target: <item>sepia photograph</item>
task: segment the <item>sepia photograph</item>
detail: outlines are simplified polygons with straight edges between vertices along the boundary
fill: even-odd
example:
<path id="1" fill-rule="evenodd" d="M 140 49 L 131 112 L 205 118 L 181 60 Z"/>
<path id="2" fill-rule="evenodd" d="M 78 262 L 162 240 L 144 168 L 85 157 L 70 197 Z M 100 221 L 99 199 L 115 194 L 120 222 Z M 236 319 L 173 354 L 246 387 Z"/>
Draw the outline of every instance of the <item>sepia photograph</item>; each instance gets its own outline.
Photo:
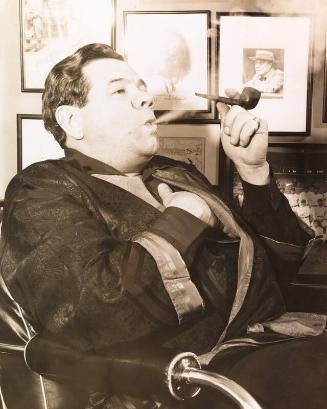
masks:
<path id="1" fill-rule="evenodd" d="M 243 85 L 249 87 L 255 88 L 261 92 L 261 98 L 283 97 L 284 81 L 284 49 L 263 49 L 243 48 Z"/>
<path id="2" fill-rule="evenodd" d="M 0 409 L 327 409 L 327 124 L 326 120 L 327 70 L 326 50 L 327 0 L 241 0 L 220 1 L 206 0 L 0 0 L 1 63 L 0 68 L 0 268 Z"/>

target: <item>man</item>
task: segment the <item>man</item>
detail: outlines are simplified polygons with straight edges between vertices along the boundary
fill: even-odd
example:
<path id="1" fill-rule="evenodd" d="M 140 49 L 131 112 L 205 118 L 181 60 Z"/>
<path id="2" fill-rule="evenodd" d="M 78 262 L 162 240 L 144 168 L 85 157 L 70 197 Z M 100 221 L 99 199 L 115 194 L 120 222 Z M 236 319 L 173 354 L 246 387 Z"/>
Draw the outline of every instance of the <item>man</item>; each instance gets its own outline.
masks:
<path id="1" fill-rule="evenodd" d="M 274 67 L 275 59 L 273 52 L 266 50 L 256 50 L 255 56 L 248 58 L 254 62 L 255 74 L 250 80 L 245 83 L 245 86 L 253 87 L 264 93 L 276 93 L 281 94 L 283 91 L 284 79 L 284 75 L 283 71 Z"/>
<path id="2" fill-rule="evenodd" d="M 309 199 L 309 203 L 308 203 L 310 207 L 317 207 L 318 205 L 318 201 L 321 199 L 323 202 L 323 195 L 320 191 L 320 189 L 316 186 L 312 186 L 309 192 L 308 191 Z"/>
<path id="3" fill-rule="evenodd" d="M 305 185 L 299 195 L 299 205 L 301 204 L 302 200 L 305 200 L 306 204 L 312 203 L 311 202 L 311 186 L 307 185 Z"/>
<path id="4" fill-rule="evenodd" d="M 310 226 L 312 219 L 312 212 L 310 206 L 308 206 L 306 199 L 302 199 L 299 206 L 296 209 L 295 207 L 295 211 L 298 216 L 306 225 Z"/>
<path id="5" fill-rule="evenodd" d="M 298 207 L 299 203 L 299 197 L 295 190 L 295 186 L 291 184 L 292 185 L 287 184 L 286 186 L 284 195 L 286 196 L 293 211 Z"/>
<path id="6" fill-rule="evenodd" d="M 25 342 L 35 333 L 47 332 L 79 351 L 99 351 L 109 347 L 143 348 L 164 346 L 202 354 L 202 362 L 211 362 L 213 369 L 224 370 L 225 349 L 234 360 L 235 355 L 245 351 L 247 356 L 253 353 L 252 345 L 261 345 L 263 338 L 290 345 L 286 324 L 282 335 L 251 334 L 255 325 L 280 316 L 286 311 L 282 294 L 286 284 L 295 273 L 309 236 L 299 225 L 286 199 L 277 189 L 266 161 L 268 134 L 266 123 L 257 119 L 240 107 L 229 108 L 219 103 L 222 122 L 221 141 L 227 155 L 233 160 L 242 180 L 245 197 L 241 215 L 235 213 L 217 196 L 213 187 L 193 166 L 155 155 L 158 148 L 155 119 L 152 107 L 153 101 L 144 83 L 122 58 L 107 45 L 91 44 L 82 48 L 56 65 L 48 75 L 43 96 L 43 116 L 46 128 L 51 131 L 66 153 L 66 158 L 37 163 L 24 170 L 13 179 L 6 192 L 1 253 L 1 269 L 4 298 L 14 303 L 19 314 L 7 321 L 19 343 Z M 155 407 L 139 403 L 126 403 L 123 397 L 114 404 L 109 388 L 101 406 L 98 400 L 93 407 Z M 265 384 L 259 392 L 252 385 L 249 390 L 262 401 L 267 400 Z M 268 408 L 280 408 L 281 395 L 275 390 Z M 228 342 L 238 338 L 241 351 Z M 202 402 L 200 407 L 213 407 L 221 401 L 208 405 Z M 302 389 L 298 399 L 308 398 Z M 302 329 L 297 335 L 308 335 Z M 247 387 L 246 375 L 242 382 Z"/>
<path id="7" fill-rule="evenodd" d="M 327 208 L 323 203 L 323 198 L 318 198 L 317 202 L 317 206 L 312 207 L 311 212 L 312 218 L 314 221 L 317 220 L 322 228 L 325 228 L 327 223 Z"/>
<path id="8" fill-rule="evenodd" d="M 312 228 L 315 234 L 315 237 L 321 239 L 323 239 L 325 241 L 326 236 L 324 234 L 324 230 L 319 220 L 318 219 L 314 219 L 312 223 Z"/>

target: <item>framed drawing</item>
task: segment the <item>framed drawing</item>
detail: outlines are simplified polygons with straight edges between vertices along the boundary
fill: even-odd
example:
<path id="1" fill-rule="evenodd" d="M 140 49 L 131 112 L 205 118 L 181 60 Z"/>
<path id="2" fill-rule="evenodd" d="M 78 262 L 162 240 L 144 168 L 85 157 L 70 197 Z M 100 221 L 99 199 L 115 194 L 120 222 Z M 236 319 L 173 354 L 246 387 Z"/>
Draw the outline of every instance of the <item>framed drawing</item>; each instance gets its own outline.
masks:
<path id="1" fill-rule="evenodd" d="M 45 130 L 41 115 L 17 114 L 17 170 L 19 171 L 34 163 L 48 159 L 57 159 L 64 156 L 64 152 L 51 134 Z"/>
<path id="2" fill-rule="evenodd" d="M 251 86 L 262 92 L 258 106 L 252 111 L 256 116 L 267 119 L 271 135 L 309 135 L 311 122 L 312 44 L 312 18 L 307 15 L 268 15 L 257 13 L 239 13 L 231 15 L 227 13 L 217 13 L 219 34 L 218 49 L 219 73 L 218 85 L 219 91 L 223 95 L 225 88 L 233 88 L 241 91 L 246 86 Z M 302 45 L 299 49 L 293 45 L 297 43 Z"/>
<path id="3" fill-rule="evenodd" d="M 20 0 L 21 51 L 21 91 L 26 92 L 43 92 L 45 78 L 53 65 L 85 44 L 97 42 L 104 43 L 114 46 L 114 20 L 115 0 L 60 0 Z"/>
<path id="4" fill-rule="evenodd" d="M 172 137 L 161 136 L 159 139 L 159 149 L 158 154 L 169 157 L 174 159 L 183 161 L 194 165 L 197 169 L 203 173 L 205 172 L 205 144 L 206 138 L 202 137 Z"/>
<path id="5" fill-rule="evenodd" d="M 154 106 L 157 116 L 163 115 L 160 122 L 191 123 L 216 121 L 216 112 L 214 104 L 202 98 L 195 96 L 195 92 L 210 93 L 210 47 L 211 43 L 208 34 L 210 26 L 210 11 L 205 11 L 124 11 L 124 49 L 125 57 L 138 74 L 144 79 L 154 97 Z"/>

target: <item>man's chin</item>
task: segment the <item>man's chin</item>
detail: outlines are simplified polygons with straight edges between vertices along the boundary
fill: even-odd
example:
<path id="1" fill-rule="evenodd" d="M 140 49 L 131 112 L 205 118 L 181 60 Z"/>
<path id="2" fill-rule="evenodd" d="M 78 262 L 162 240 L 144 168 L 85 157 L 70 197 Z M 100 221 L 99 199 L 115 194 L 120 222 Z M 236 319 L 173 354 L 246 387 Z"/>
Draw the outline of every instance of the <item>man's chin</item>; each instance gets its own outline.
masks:
<path id="1" fill-rule="evenodd" d="M 151 156 L 156 155 L 159 150 L 159 136 L 158 138 L 157 134 L 154 134 L 149 142 L 148 149 L 150 157 Z"/>

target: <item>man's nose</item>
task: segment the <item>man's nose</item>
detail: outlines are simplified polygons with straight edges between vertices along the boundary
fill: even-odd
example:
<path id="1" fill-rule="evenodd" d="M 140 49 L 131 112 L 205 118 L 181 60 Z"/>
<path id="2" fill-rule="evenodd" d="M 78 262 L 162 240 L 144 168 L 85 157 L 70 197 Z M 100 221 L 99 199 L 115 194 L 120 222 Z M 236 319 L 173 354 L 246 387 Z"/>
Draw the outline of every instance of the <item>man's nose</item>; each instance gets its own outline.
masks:
<path id="1" fill-rule="evenodd" d="M 140 109 L 145 107 L 152 108 L 153 108 L 154 104 L 154 97 L 149 92 L 145 91 L 143 91 L 132 100 L 132 106 L 136 109 Z"/>

